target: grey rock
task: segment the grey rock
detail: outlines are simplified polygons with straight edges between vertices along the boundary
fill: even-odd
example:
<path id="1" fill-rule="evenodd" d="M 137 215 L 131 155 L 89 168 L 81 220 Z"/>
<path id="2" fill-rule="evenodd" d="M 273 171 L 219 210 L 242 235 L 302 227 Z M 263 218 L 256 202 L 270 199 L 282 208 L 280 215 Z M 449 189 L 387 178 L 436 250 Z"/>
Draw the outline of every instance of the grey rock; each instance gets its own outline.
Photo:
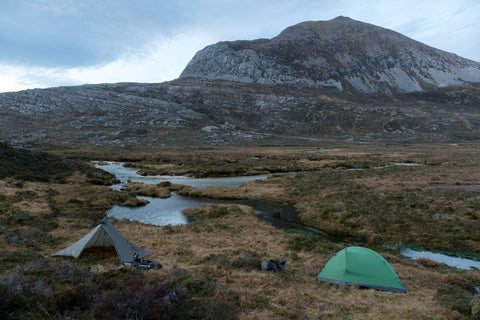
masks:
<path id="1" fill-rule="evenodd" d="M 296 85 L 319 87 L 331 87 L 342 91 L 351 88 L 362 93 L 379 93 L 391 95 L 397 92 L 415 92 L 438 87 L 464 84 L 472 82 L 480 82 L 480 63 L 469 60 L 428 46 L 390 30 L 344 17 L 338 17 L 328 21 L 312 21 L 304 22 L 288 28 L 272 39 L 260 39 L 252 41 L 221 42 L 207 47 L 197 53 L 182 72 L 181 77 L 196 77 L 204 79 L 218 79 L 248 83 Z"/>
<path id="2" fill-rule="evenodd" d="M 21 146 L 39 145 L 73 147 L 91 146 L 148 147 L 254 144 L 268 145 L 313 143 L 333 140 L 352 141 L 451 141 L 480 139 L 480 68 L 478 63 L 432 48 L 392 31 L 343 17 L 328 21 L 304 22 L 286 29 L 275 38 L 250 41 L 222 42 L 199 51 L 187 66 L 179 79 L 158 84 L 125 83 L 89 85 L 29 90 L 0 94 L 0 139 Z"/>

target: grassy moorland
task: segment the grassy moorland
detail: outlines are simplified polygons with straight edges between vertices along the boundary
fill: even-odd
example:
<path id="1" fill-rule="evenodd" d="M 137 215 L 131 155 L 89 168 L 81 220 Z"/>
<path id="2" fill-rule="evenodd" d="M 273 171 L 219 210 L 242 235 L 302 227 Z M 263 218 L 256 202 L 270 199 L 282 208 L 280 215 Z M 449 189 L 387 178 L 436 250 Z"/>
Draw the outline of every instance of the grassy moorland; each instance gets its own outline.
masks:
<path id="1" fill-rule="evenodd" d="M 0 292 L 6 297 L 0 306 L 1 319 L 62 318 L 91 319 L 201 319 L 466 319 L 480 316 L 480 301 L 475 296 L 475 286 L 480 286 L 480 271 L 461 271 L 427 260 L 412 261 L 387 248 L 410 243 L 438 250 L 480 253 L 480 191 L 475 188 L 480 184 L 479 144 L 449 145 L 350 145 L 279 148 L 172 149 L 138 152 L 87 150 L 82 152 L 59 150 L 49 154 L 24 152 L 3 146 L 0 156 L 0 247 L 3 253 L 0 259 Z M 114 221 L 114 225 L 133 243 L 155 252 L 150 258 L 164 264 L 164 269 L 148 272 L 118 268 L 118 260 L 112 251 L 90 250 L 77 259 L 53 258 L 49 255 L 79 239 L 98 223 L 106 210 L 115 204 L 126 203 L 135 194 L 165 195 L 166 188 L 185 195 L 227 199 L 263 199 L 297 206 L 304 223 L 314 225 L 321 233 L 277 229 L 257 219 L 249 207 L 237 205 L 209 205 L 186 211 L 200 221 L 190 225 L 161 227 L 126 221 Z M 351 245 L 367 246 L 381 253 L 397 272 L 408 293 L 402 294 L 335 286 L 315 281 L 315 277 L 328 260 L 339 250 Z M 196 176 L 226 176 L 272 172 L 302 172 L 294 174 L 275 175 L 265 181 L 245 184 L 237 188 L 208 188 L 199 190 L 180 185 L 143 186 L 132 183 L 126 191 L 118 192 L 105 187 L 113 178 L 71 158 L 123 160 L 147 174 L 178 174 Z M 285 272 L 271 273 L 259 270 L 261 261 L 283 256 L 288 260 Z M 424 166 L 406 166 L 393 163 L 416 163 Z M 45 166 L 29 169 L 37 160 Z M 6 170 L 15 164 L 20 170 Z"/>

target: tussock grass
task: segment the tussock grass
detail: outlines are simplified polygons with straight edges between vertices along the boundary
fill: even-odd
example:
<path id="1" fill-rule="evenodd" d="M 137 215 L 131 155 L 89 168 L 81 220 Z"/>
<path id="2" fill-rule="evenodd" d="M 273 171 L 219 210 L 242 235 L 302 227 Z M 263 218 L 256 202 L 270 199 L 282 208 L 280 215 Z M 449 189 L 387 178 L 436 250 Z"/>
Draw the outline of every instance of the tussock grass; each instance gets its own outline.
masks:
<path id="1" fill-rule="evenodd" d="M 445 273 L 445 269 L 430 266 L 420 262 L 414 262 L 386 252 L 382 253 L 396 271 L 409 292 L 404 295 L 379 291 L 337 286 L 315 281 L 315 277 L 330 258 L 345 245 L 308 233 L 286 233 L 258 220 L 250 208 L 236 205 L 207 205 L 185 212 L 201 220 L 193 225 L 156 227 L 124 221 L 115 221 L 115 225 L 130 239 L 137 241 L 148 248 L 147 237 L 152 242 L 150 248 L 156 252 L 152 257 L 166 266 L 172 265 L 190 270 L 194 273 L 212 277 L 238 295 L 239 314 L 242 319 L 281 319 L 285 318 L 302 319 L 332 318 L 417 319 L 419 315 L 432 319 L 442 319 L 457 314 L 461 317 L 467 310 L 458 311 L 454 304 L 439 298 L 439 293 L 452 276 Z M 471 273 L 446 268 L 455 274 L 453 288 L 448 291 L 448 301 L 453 301 L 455 297 L 472 297 L 470 282 L 480 281 L 478 272 Z M 258 262 L 272 258 L 279 259 L 283 256 L 287 258 L 286 271 L 281 273 L 263 272 L 248 265 L 248 261 Z M 311 237 L 311 243 L 292 247 L 299 236 Z"/>
<path id="2" fill-rule="evenodd" d="M 274 171 L 301 169 L 314 171 L 270 177 L 266 182 L 249 183 L 237 188 L 208 188 L 200 190 L 175 186 L 167 187 L 190 195 L 223 198 L 263 199 L 295 205 L 302 213 L 302 219 L 323 231 L 319 234 L 293 230 L 285 231 L 274 228 L 255 217 L 251 208 L 238 205 L 208 205 L 186 211 L 200 220 L 190 225 L 161 227 L 113 219 L 113 223 L 128 240 L 155 253 L 148 257 L 163 264 L 162 270 L 145 272 L 118 268 L 118 260 L 112 250 L 91 249 L 78 260 L 48 257 L 53 253 L 78 240 L 100 221 L 107 209 L 132 197 L 133 191 L 112 191 L 80 169 L 58 181 L 43 182 L 7 177 L 0 181 L 0 248 L 3 253 L 0 263 L 0 291 L 6 298 L 2 318 L 28 317 L 77 318 L 132 318 L 136 315 L 148 319 L 163 314 L 167 317 L 188 318 L 187 311 L 196 318 L 227 319 L 466 319 L 472 316 L 474 287 L 480 285 L 480 271 L 461 271 L 425 260 L 412 261 L 382 247 L 386 244 L 397 245 L 410 241 L 431 248 L 479 252 L 479 192 L 458 189 L 441 189 L 439 185 L 459 186 L 480 184 L 479 149 L 476 144 L 453 145 L 398 145 L 394 146 L 340 145 L 316 152 L 317 148 L 251 148 L 171 150 L 144 153 L 116 154 L 110 160 L 129 160 L 147 167 L 160 167 L 171 175 L 177 169 L 175 159 L 181 159 L 192 175 L 211 172 L 204 164 L 221 167 L 224 174 L 232 175 L 247 169 Z M 350 245 L 370 246 L 383 255 L 395 270 L 407 289 L 407 295 L 316 282 L 315 277 L 336 252 Z M 288 259 L 285 272 L 272 273 L 260 271 L 259 262 L 270 259 L 280 260 L 283 255 Z M 393 162 L 423 163 L 423 167 L 394 166 Z M 23 285 L 15 294 L 7 283 Z M 96 159 L 104 159 L 97 152 Z"/>
<path id="3" fill-rule="evenodd" d="M 154 197 L 162 198 L 166 198 L 170 197 L 170 189 L 167 184 L 166 186 L 158 184 L 158 185 L 145 184 L 136 182 L 129 182 L 122 188 L 126 191 L 132 193 L 136 195 Z"/>

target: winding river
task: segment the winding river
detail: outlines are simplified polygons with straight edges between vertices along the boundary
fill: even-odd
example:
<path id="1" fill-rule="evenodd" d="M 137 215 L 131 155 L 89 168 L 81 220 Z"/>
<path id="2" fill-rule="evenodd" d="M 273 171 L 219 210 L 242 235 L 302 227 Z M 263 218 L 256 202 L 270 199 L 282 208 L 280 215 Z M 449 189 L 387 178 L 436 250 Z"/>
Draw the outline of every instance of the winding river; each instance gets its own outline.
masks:
<path id="1" fill-rule="evenodd" d="M 117 205 L 107 211 L 107 216 L 161 226 L 166 225 L 176 225 L 193 223 L 196 219 L 183 215 L 183 210 L 210 203 L 233 203 L 249 205 L 256 210 L 255 214 L 261 219 L 277 227 L 285 228 L 306 229 L 299 220 L 297 210 L 293 207 L 270 203 L 265 201 L 254 201 L 250 200 L 236 201 L 201 199 L 184 197 L 172 192 L 170 198 L 165 199 L 146 197 L 138 197 L 148 200 L 150 203 L 142 207 L 132 208 Z M 198 179 L 182 176 L 144 176 L 138 175 L 135 169 L 124 167 L 122 163 L 116 162 L 109 162 L 95 165 L 99 168 L 114 174 L 122 183 L 112 186 L 111 189 L 120 190 L 124 184 L 130 181 L 155 184 L 167 181 L 176 184 L 182 184 L 201 189 L 210 186 L 224 186 L 237 187 L 244 183 L 267 179 L 270 175 L 263 175 L 220 178 L 202 178 Z M 426 258 L 455 268 L 467 270 L 474 268 L 480 269 L 480 262 L 473 260 L 449 256 L 444 254 L 425 251 L 417 251 L 407 248 L 402 248 L 399 253 L 412 259 Z M 274 215 L 273 211 L 281 214 Z"/>
<path id="2" fill-rule="evenodd" d="M 183 215 L 183 210 L 210 203 L 232 203 L 249 205 L 256 210 L 255 214 L 261 219 L 277 227 L 292 228 L 296 228 L 301 225 L 297 211 L 294 207 L 281 205 L 258 200 L 215 200 L 183 197 L 172 191 L 171 197 L 166 199 L 138 196 L 151 202 L 144 206 L 136 208 L 131 208 L 117 205 L 107 211 L 107 216 L 161 226 L 166 225 L 176 225 L 192 223 L 196 219 Z M 138 175 L 135 169 L 124 167 L 122 163 L 114 162 L 97 164 L 96 167 L 111 173 L 119 179 L 122 183 L 112 186 L 111 189 L 120 190 L 124 184 L 129 181 L 146 183 L 147 184 L 155 184 L 168 181 L 174 184 L 181 184 L 190 186 L 201 189 L 211 186 L 228 187 L 237 187 L 244 183 L 267 179 L 271 174 L 222 178 L 193 178 L 182 176 L 144 176 Z M 273 211 L 279 213 L 278 215 L 273 215 Z"/>

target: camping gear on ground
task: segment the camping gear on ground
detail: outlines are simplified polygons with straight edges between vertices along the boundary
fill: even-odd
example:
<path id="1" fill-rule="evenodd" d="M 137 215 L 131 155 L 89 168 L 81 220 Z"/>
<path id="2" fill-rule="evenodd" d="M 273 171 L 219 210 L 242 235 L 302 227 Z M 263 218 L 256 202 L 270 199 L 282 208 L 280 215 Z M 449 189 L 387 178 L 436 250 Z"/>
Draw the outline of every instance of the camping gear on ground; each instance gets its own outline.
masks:
<path id="1" fill-rule="evenodd" d="M 263 261 L 261 264 L 261 269 L 265 271 L 274 271 L 274 272 L 283 270 L 284 268 L 284 266 L 287 261 L 285 257 L 283 257 L 282 260 L 282 262 L 279 262 L 275 260 Z"/>
<path id="2" fill-rule="evenodd" d="M 135 258 L 141 259 L 145 256 L 152 254 L 153 252 L 141 248 L 133 244 L 123 237 L 120 233 L 111 223 L 107 217 L 105 217 L 98 226 L 97 226 L 81 239 L 70 246 L 53 254 L 52 256 L 71 256 L 77 259 L 86 248 L 100 246 L 106 247 L 113 246 L 118 254 L 119 259 L 122 264 L 134 266 Z"/>
<path id="3" fill-rule="evenodd" d="M 341 284 L 353 285 L 387 291 L 406 293 L 406 290 L 395 272 L 388 262 L 380 255 L 374 251 L 367 248 L 359 247 L 349 247 L 340 251 L 331 258 L 317 277 L 317 281 L 323 281 Z"/>
<path id="4" fill-rule="evenodd" d="M 157 269 L 163 268 L 161 264 L 151 260 L 147 260 L 139 257 L 138 256 L 135 252 L 134 256 L 134 260 L 132 264 L 128 263 L 124 263 L 126 266 L 131 267 L 138 267 L 150 269 L 152 268 Z"/>

